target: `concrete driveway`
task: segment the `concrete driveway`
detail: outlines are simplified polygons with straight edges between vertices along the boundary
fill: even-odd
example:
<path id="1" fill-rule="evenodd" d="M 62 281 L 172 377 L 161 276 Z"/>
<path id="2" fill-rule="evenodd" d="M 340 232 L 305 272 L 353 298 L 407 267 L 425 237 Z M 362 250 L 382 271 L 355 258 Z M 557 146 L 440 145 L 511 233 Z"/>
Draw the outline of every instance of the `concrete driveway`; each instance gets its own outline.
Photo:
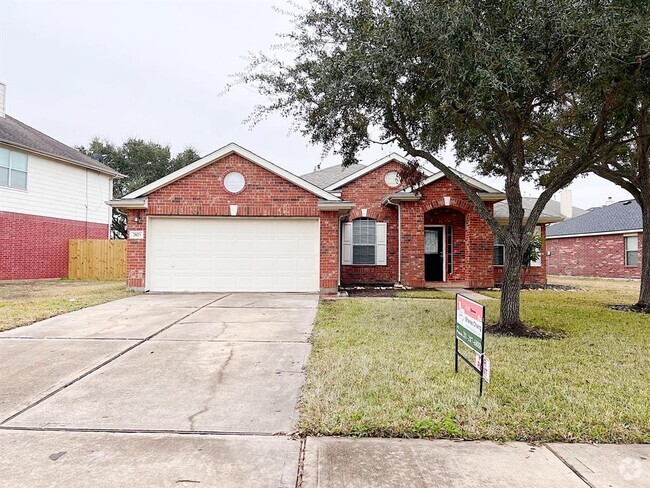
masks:
<path id="1" fill-rule="evenodd" d="M 299 392 L 304 379 L 303 368 L 310 352 L 309 337 L 318 302 L 317 295 L 287 294 L 155 294 L 127 298 L 56 317 L 32 325 L 0 333 L 0 445 L 6 446 L 0 464 L 4 483 L 15 486 L 131 486 L 137 478 L 137 486 L 239 486 L 294 486 L 301 444 L 289 436 L 296 426 Z"/>

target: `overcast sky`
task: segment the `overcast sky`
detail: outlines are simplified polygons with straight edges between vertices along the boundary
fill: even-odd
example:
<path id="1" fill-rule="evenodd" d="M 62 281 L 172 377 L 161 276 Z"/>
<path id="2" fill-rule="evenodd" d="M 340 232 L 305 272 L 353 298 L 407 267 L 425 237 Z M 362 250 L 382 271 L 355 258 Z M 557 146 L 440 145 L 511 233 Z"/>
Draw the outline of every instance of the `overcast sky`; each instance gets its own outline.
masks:
<path id="1" fill-rule="evenodd" d="M 321 160 L 321 148 L 312 146 L 299 134 L 290 132 L 291 121 L 276 115 L 251 129 L 243 121 L 255 105 L 263 100 L 251 88 L 239 86 L 222 95 L 230 76 L 246 67 L 246 53 L 267 50 L 277 41 L 275 34 L 290 29 L 288 18 L 272 7 L 288 8 L 287 0 L 75 0 L 0 0 L 0 80 L 7 85 L 7 113 L 69 145 L 83 145 L 96 136 L 118 143 L 133 136 L 171 145 L 175 152 L 191 145 L 203 155 L 232 141 L 299 175 L 311 171 Z M 630 198 L 628 193 L 594 176 L 578 179 L 572 186 L 574 205 L 586 208 L 602 205 L 609 196 L 617 200 Z M 363 155 L 368 164 L 390 151 L 376 146 Z M 447 164 L 456 164 L 451 152 L 438 155 Z M 531 185 L 524 185 L 527 196 L 540 193 Z M 337 158 L 330 156 L 323 161 L 323 167 L 337 163 Z M 482 178 L 487 183 L 502 189 L 501 181 Z M 461 170 L 471 173 L 471 166 L 461 166 Z"/>

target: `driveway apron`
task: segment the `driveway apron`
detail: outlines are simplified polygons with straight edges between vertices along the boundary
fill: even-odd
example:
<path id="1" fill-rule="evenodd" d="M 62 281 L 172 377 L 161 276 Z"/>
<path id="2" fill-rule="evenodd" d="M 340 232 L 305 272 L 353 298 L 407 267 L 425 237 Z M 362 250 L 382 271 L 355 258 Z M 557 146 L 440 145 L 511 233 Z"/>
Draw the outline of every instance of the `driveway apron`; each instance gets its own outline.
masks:
<path id="1" fill-rule="evenodd" d="M 12 447 L 12 455 L 0 458 L 0 470 L 24 475 L 36 487 L 35 477 L 42 476 L 46 486 L 117 486 L 139 472 L 138 463 L 148 461 L 153 453 L 166 461 L 157 476 L 149 476 L 137 486 L 177 486 L 197 482 L 210 486 L 255 486 L 293 486 L 298 465 L 299 442 L 287 437 L 296 428 L 298 399 L 310 350 L 309 337 L 318 302 L 316 294 L 155 294 L 132 297 L 74 312 L 0 334 L 0 356 L 4 367 L 0 379 L 0 443 Z M 96 478 L 76 478 L 75 466 L 85 466 L 84 471 L 113 473 L 105 485 L 97 484 Z M 251 482 L 250 472 L 267 473 Z"/>

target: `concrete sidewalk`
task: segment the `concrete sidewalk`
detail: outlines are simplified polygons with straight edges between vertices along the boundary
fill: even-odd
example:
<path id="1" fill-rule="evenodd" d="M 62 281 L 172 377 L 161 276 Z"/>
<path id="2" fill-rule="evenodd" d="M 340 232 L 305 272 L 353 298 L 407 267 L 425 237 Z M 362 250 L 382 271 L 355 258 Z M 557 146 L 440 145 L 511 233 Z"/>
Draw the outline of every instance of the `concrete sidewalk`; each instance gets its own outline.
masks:
<path id="1" fill-rule="evenodd" d="M 458 442 L 443 440 L 436 441 L 397 439 L 358 439 L 323 437 L 308 439 L 306 443 L 302 484 L 303 488 L 373 487 L 373 488 L 406 486 L 411 487 L 461 488 L 488 487 L 546 488 L 623 487 L 650 487 L 650 445 L 613 445 L 555 444 L 535 446 L 524 443 Z"/>

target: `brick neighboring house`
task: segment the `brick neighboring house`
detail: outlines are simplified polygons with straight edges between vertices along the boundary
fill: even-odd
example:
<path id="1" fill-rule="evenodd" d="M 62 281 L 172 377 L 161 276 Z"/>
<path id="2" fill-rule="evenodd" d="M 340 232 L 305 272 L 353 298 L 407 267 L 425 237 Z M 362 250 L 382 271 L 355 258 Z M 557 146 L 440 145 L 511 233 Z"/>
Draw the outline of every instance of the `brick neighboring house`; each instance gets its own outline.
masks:
<path id="1" fill-rule="evenodd" d="M 549 253 L 549 273 L 559 275 L 592 277 L 641 279 L 642 219 L 640 206 L 633 200 L 626 200 L 590 210 L 584 214 L 549 227 L 547 237 L 547 249 Z"/>
<path id="2" fill-rule="evenodd" d="M 129 234 L 127 266 L 129 286 L 154 291 L 332 291 L 342 284 L 359 283 L 391 284 L 400 283 L 410 287 L 439 286 L 445 283 L 479 288 L 493 286 L 500 274 L 493 260 L 502 256 L 502 248 L 495 244 L 492 232 L 474 210 L 471 202 L 458 187 L 440 173 L 428 174 L 417 191 L 411 191 L 400 181 L 399 172 L 408 160 L 394 153 L 367 166 L 331 167 L 298 177 L 235 144 L 230 144 L 191 164 L 110 204 L 127 212 Z M 459 172 L 491 209 L 505 197 L 503 193 Z M 541 233 L 547 223 L 559 221 L 562 217 L 545 214 L 541 222 Z M 543 262 L 535 279 L 545 281 Z M 497 218 L 505 223 L 508 217 L 497 213 Z"/>
<path id="3" fill-rule="evenodd" d="M 112 197 L 112 179 L 121 175 L 111 168 L 48 136 L 6 114 L 4 110 L 4 85 L 0 85 L 0 280 L 51 278 L 60 278 L 68 275 L 68 239 L 99 238 L 108 239 L 111 220 L 111 209 L 105 202 Z"/>

